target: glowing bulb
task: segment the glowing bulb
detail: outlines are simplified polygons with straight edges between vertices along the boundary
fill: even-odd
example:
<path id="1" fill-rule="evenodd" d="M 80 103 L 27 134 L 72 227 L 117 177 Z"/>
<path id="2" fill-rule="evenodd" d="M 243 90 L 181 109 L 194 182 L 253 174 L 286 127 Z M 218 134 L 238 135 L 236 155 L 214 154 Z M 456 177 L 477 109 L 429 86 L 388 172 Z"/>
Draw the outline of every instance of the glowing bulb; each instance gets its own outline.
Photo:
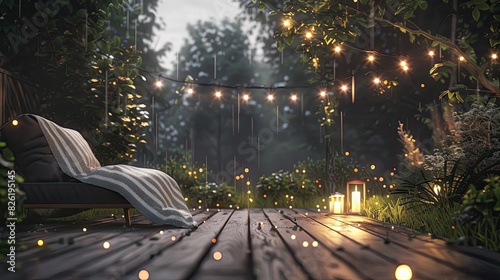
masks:
<path id="1" fill-rule="evenodd" d="M 220 98 L 222 97 L 222 93 L 220 91 L 216 91 L 215 93 L 215 97 Z"/>
<path id="2" fill-rule="evenodd" d="M 283 21 L 283 26 L 288 27 L 290 27 L 291 23 L 290 20 L 287 19 Z"/>
<path id="3" fill-rule="evenodd" d="M 343 92 L 347 91 L 347 89 L 348 89 L 346 85 L 343 85 L 342 84 L 341 89 Z"/>
<path id="4" fill-rule="evenodd" d="M 193 94 L 194 92 L 195 91 L 191 88 L 188 88 L 187 91 L 188 94 Z"/>
<path id="5" fill-rule="evenodd" d="M 359 171 L 358 168 L 354 168 L 353 172 L 354 171 L 356 173 Z"/>
<path id="6" fill-rule="evenodd" d="M 313 241 L 312 244 L 313 247 L 318 247 L 319 243 L 317 241 Z"/>
<path id="7" fill-rule="evenodd" d="M 222 253 L 218 251 L 217 251 L 213 253 L 213 259 L 217 261 L 221 260 L 222 258 Z"/>
<path id="8" fill-rule="evenodd" d="M 339 53 L 341 51 L 341 47 L 340 46 L 336 46 L 334 49 L 335 53 Z"/>
<path id="9" fill-rule="evenodd" d="M 378 78 L 374 78 L 374 80 L 373 80 L 375 84 L 379 84 L 380 83 L 380 79 Z"/>
<path id="10" fill-rule="evenodd" d="M 375 59 L 374 55 L 369 55 L 368 57 L 368 61 L 373 62 Z"/>
<path id="11" fill-rule="evenodd" d="M 13 120 L 12 123 L 13 126 L 17 126 L 19 122 L 17 121 L 19 120 Z"/>
<path id="12" fill-rule="evenodd" d="M 243 96 L 243 100 L 248 101 L 250 97 L 249 96 L 248 94 L 244 94 Z"/>
<path id="13" fill-rule="evenodd" d="M 267 96 L 267 100 L 271 102 L 274 100 L 274 96 L 270 94 Z"/>
<path id="14" fill-rule="evenodd" d="M 297 95 L 296 94 L 292 94 L 294 95 L 290 95 L 292 96 L 290 97 L 292 101 L 296 101 L 297 99 Z"/>
<path id="15" fill-rule="evenodd" d="M 144 270 L 139 271 L 138 276 L 139 279 L 142 280 L 148 280 L 149 278 L 149 273 L 148 271 L 143 269 Z"/>
<path id="16" fill-rule="evenodd" d="M 495 52 L 494 54 L 492 54 L 491 58 L 495 60 L 499 57 L 498 56 Z"/>
<path id="17" fill-rule="evenodd" d="M 407 62 L 403 60 L 404 61 L 400 61 L 400 65 L 403 67 L 407 65 Z"/>
<path id="18" fill-rule="evenodd" d="M 86 230 L 88 229 L 84 227 L 82 230 L 84 232 L 88 231 Z"/>
<path id="19" fill-rule="evenodd" d="M 398 266 L 395 271 L 395 278 L 398 280 L 410 280 L 412 277 L 412 272 L 411 268 L 407 265 L 406 264 L 402 264 Z"/>
<path id="20" fill-rule="evenodd" d="M 106 242 L 104 242 L 102 246 L 103 246 L 104 249 L 109 249 L 110 248 L 110 244 L 107 240 Z"/>
<path id="21" fill-rule="evenodd" d="M 171 239 L 171 241 L 175 241 L 176 240 L 176 236 L 172 236 Z"/>
<path id="22" fill-rule="evenodd" d="M 156 88 L 162 88 L 163 86 L 163 82 L 161 80 L 157 80 L 159 81 L 156 81 L 154 85 L 155 85 Z"/>
<path id="23" fill-rule="evenodd" d="M 350 154 L 347 150 L 345 153 L 345 156 L 349 156 Z"/>
<path id="24" fill-rule="evenodd" d="M 326 91 L 321 91 L 320 94 L 321 97 L 325 97 L 326 95 Z"/>
<path id="25" fill-rule="evenodd" d="M 44 245 L 44 241 L 40 239 L 40 240 L 37 241 L 37 245 L 40 247 Z"/>
<path id="26" fill-rule="evenodd" d="M 409 70 L 409 67 L 406 65 L 403 66 L 403 71 L 405 71 L 405 72 Z"/>
<path id="27" fill-rule="evenodd" d="M 244 171 L 245 173 L 249 173 L 249 168 L 245 168 Z"/>
<path id="28" fill-rule="evenodd" d="M 305 36 L 307 39 L 311 39 L 312 37 L 312 33 L 311 32 L 307 32 L 305 35 Z"/>
<path id="29" fill-rule="evenodd" d="M 460 60 L 461 62 L 465 60 L 466 59 L 462 56 L 460 56 L 459 58 L 459 62 Z"/>
<path id="30" fill-rule="evenodd" d="M 432 57 L 433 56 L 435 55 L 434 51 L 429 51 L 428 55 Z"/>
<path id="31" fill-rule="evenodd" d="M 302 244 L 303 247 L 306 248 L 310 245 L 309 244 L 307 241 L 304 241 Z"/>
<path id="32" fill-rule="evenodd" d="M 296 239 L 296 235 L 291 235 L 291 239 L 294 240 Z"/>
<path id="33" fill-rule="evenodd" d="M 370 167 L 371 170 L 375 170 L 376 166 L 372 164 Z"/>

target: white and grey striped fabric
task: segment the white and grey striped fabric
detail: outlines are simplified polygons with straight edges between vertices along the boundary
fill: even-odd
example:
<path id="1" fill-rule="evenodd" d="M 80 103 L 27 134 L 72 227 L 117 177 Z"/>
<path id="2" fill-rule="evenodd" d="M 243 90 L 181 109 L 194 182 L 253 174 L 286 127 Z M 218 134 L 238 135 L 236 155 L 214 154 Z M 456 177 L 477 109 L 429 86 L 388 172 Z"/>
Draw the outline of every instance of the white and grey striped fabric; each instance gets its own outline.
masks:
<path id="1" fill-rule="evenodd" d="M 191 228 L 197 226 L 186 205 L 179 187 L 175 180 L 165 173 L 158 170 L 125 165 L 119 165 L 101 166 L 91 150 L 88 144 L 79 132 L 71 129 L 61 127 L 53 122 L 42 117 L 34 115 L 37 119 L 41 129 L 62 171 L 68 175 L 82 182 L 94 185 L 118 192 L 128 200 L 138 211 L 155 224 L 168 224 L 180 227 Z"/>

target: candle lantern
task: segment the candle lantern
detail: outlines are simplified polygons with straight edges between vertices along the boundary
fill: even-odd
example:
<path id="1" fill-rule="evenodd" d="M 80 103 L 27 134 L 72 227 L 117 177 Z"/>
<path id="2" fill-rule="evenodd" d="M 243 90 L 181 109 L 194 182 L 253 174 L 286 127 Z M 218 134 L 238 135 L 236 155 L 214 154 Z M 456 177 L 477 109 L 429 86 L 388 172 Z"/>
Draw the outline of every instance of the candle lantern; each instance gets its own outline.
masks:
<path id="1" fill-rule="evenodd" d="M 347 182 L 347 189 L 346 187 L 347 195 L 347 212 L 352 213 L 361 213 L 361 206 L 365 206 L 366 196 L 366 185 L 364 181 L 358 180 L 352 180 Z"/>
<path id="2" fill-rule="evenodd" d="M 342 194 L 337 192 L 334 194 L 329 196 L 329 212 L 332 213 L 336 214 L 340 214 L 344 213 L 344 194 Z"/>

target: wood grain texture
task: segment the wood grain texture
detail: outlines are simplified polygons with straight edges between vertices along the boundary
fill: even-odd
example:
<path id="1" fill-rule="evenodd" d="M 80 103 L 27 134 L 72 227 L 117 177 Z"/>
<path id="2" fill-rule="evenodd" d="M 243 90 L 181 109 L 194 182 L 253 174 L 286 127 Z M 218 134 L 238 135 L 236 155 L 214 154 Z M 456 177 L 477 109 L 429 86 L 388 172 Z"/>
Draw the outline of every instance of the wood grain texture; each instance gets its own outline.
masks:
<path id="1" fill-rule="evenodd" d="M 267 279 L 271 280 L 278 279 L 296 280 L 307 279 L 308 275 L 304 272 L 291 255 L 285 243 L 281 240 L 279 236 L 265 216 L 261 209 L 250 209 L 250 228 L 251 246 L 253 261 L 254 273 L 257 279 Z"/>
<path id="2" fill-rule="evenodd" d="M 74 223 L 62 222 L 52 222 L 41 225 L 20 224 L 16 232 L 16 239 L 24 244 L 16 252 L 16 259 L 21 265 L 15 274 L 6 272 L 6 262 L 2 261 L 0 276 L 1 280 L 34 279 L 138 279 L 138 272 L 146 269 L 152 279 L 262 279 L 266 280 L 283 279 L 289 280 L 316 279 L 394 279 L 394 271 L 399 264 L 408 264 L 413 270 L 413 279 L 500 279 L 500 254 L 471 247 L 448 246 L 443 240 L 429 238 L 425 235 L 414 237 L 409 229 L 390 226 L 360 215 L 333 215 L 323 211 L 300 209 L 265 209 L 215 210 L 193 212 L 194 219 L 201 225 L 194 230 L 154 225 L 141 215 L 133 216 L 133 227 L 125 227 L 120 213 L 117 218 L 99 217 Z M 39 239 L 45 240 L 44 246 L 40 247 L 35 243 Z M 219 251 L 222 255 L 221 260 L 215 260 L 214 256 Z M 102 248 L 105 240 L 111 244 L 109 249 Z"/>

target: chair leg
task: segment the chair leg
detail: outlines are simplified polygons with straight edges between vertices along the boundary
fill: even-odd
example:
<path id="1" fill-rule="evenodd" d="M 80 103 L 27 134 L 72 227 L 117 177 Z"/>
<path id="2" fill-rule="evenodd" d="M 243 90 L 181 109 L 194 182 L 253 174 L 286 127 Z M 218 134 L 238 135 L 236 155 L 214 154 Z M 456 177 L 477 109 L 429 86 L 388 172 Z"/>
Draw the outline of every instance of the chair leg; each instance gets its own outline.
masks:
<path id="1" fill-rule="evenodd" d="M 124 212 L 124 216 L 125 220 L 127 226 L 131 226 L 130 210 L 130 208 L 123 208 Z"/>

